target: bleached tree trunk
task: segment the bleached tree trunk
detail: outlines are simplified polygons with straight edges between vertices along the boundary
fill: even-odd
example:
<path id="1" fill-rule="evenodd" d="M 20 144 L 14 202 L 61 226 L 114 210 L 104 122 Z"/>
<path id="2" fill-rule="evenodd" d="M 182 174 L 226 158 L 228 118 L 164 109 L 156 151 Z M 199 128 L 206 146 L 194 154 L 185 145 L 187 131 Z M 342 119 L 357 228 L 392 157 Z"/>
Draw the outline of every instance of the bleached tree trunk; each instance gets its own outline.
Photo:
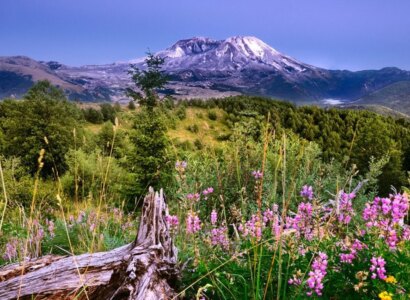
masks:
<path id="1" fill-rule="evenodd" d="M 134 242 L 111 251 L 73 256 L 46 256 L 38 259 L 25 262 L 23 271 L 23 263 L 12 264 L 0 269 L 0 300 L 19 299 L 83 299 L 142 300 L 175 299 L 176 294 L 171 286 L 180 273 L 177 267 L 177 251 L 169 232 L 169 226 L 164 218 L 168 211 L 162 191 L 155 193 L 151 188 L 149 194 L 145 197 L 139 230 Z"/>

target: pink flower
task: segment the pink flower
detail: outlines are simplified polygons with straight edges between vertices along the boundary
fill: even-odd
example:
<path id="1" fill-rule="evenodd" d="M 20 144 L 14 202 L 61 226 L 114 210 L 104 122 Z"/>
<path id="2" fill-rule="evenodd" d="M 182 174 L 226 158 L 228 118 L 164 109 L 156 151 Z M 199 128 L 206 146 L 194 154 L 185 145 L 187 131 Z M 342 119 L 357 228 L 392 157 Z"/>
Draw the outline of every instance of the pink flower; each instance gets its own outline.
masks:
<path id="1" fill-rule="evenodd" d="M 350 248 L 345 246 L 349 251 L 348 253 L 344 253 L 340 254 L 340 258 L 341 262 L 345 263 L 352 264 L 354 259 L 357 257 L 358 252 L 368 247 L 367 246 L 367 245 L 363 243 L 356 239 L 352 244 L 350 247 Z"/>
<path id="2" fill-rule="evenodd" d="M 55 227 L 54 222 L 51 220 L 46 219 L 46 224 L 48 227 L 48 231 L 51 237 L 54 238 L 55 236 L 55 231 L 54 233 Z"/>
<path id="3" fill-rule="evenodd" d="M 217 223 L 217 212 L 214 210 L 212 210 L 211 215 L 211 224 L 214 225 Z"/>
<path id="4" fill-rule="evenodd" d="M 206 196 L 214 192 L 214 191 L 213 187 L 209 187 L 202 192 L 204 196 L 205 195 Z"/>
<path id="5" fill-rule="evenodd" d="M 352 199 L 353 199 L 357 196 L 353 193 L 348 194 L 344 192 L 343 191 L 340 195 L 339 202 L 339 208 L 338 221 L 341 223 L 345 224 L 349 224 L 354 213 L 352 205 Z"/>
<path id="6" fill-rule="evenodd" d="M 370 268 L 371 273 L 371 277 L 372 279 L 376 279 L 378 278 L 382 280 L 387 279 L 385 267 L 386 263 L 384 259 L 381 257 L 372 257 L 371 260 L 371 264 L 372 264 Z"/>
<path id="7" fill-rule="evenodd" d="M 261 179 L 263 177 L 263 173 L 259 170 L 256 170 L 252 172 L 252 176 L 257 180 Z"/>
<path id="8" fill-rule="evenodd" d="M 178 217 L 175 215 L 166 215 L 166 221 L 169 225 L 171 229 L 176 229 L 178 227 L 179 223 Z"/>
<path id="9" fill-rule="evenodd" d="M 194 193 L 191 193 L 186 196 L 188 200 L 194 201 L 197 202 L 200 198 L 200 194 L 198 193 L 192 194 Z"/>
<path id="10" fill-rule="evenodd" d="M 224 249 L 228 249 L 229 247 L 229 240 L 227 236 L 227 228 L 225 227 L 221 227 L 217 228 L 213 228 L 211 231 L 211 241 L 212 245 L 218 245 L 222 247 Z"/>
<path id="11" fill-rule="evenodd" d="M 396 195 L 392 195 L 388 198 L 382 198 L 376 197 L 372 203 L 366 203 L 363 213 L 363 218 L 366 222 L 366 226 L 370 229 L 374 229 L 379 236 L 385 239 L 386 242 L 390 249 L 396 249 L 396 245 L 401 239 L 405 239 L 405 227 L 403 223 L 403 219 L 407 215 L 409 208 L 408 198 L 405 195 L 397 194 Z M 402 237 L 397 229 L 401 227 L 402 229 Z"/>
<path id="12" fill-rule="evenodd" d="M 319 252 L 318 256 L 315 258 L 312 264 L 312 271 L 309 272 L 309 277 L 307 280 L 307 284 L 310 290 L 307 294 L 309 296 L 313 295 L 315 292 L 318 296 L 322 296 L 322 291 L 324 287 L 323 282 L 323 280 L 327 273 L 327 268 L 328 262 L 327 260 L 328 258 L 326 254 L 322 252 Z"/>
<path id="13" fill-rule="evenodd" d="M 307 200 L 312 200 L 314 196 L 313 192 L 313 188 L 312 186 L 304 185 L 302 188 L 301 192 L 300 190 L 300 195 L 304 198 L 309 199 Z"/>
<path id="14" fill-rule="evenodd" d="M 201 222 L 197 214 L 193 212 L 191 212 L 187 215 L 186 222 L 186 229 L 188 234 L 193 234 L 197 232 L 201 229 Z"/>

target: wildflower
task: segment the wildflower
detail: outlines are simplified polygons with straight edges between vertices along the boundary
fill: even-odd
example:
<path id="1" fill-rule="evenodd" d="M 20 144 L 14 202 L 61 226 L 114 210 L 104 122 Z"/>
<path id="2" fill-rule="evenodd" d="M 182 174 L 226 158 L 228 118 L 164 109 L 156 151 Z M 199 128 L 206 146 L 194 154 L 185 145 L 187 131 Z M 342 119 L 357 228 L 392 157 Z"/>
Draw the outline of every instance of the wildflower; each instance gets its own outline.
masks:
<path id="1" fill-rule="evenodd" d="M 394 276 L 390 275 L 388 276 L 384 279 L 386 283 L 390 283 L 395 284 L 397 283 L 397 281 Z"/>
<path id="2" fill-rule="evenodd" d="M 55 227 L 54 222 L 51 220 L 46 219 L 46 223 L 48 227 L 47 229 L 48 229 L 49 234 L 51 238 L 54 238 L 55 236 L 55 231 L 54 233 Z"/>
<path id="3" fill-rule="evenodd" d="M 372 264 L 370 268 L 371 273 L 371 277 L 372 279 L 376 279 L 378 278 L 385 281 L 386 277 L 387 279 L 385 266 L 386 264 L 385 260 L 381 257 L 372 257 L 371 260 L 371 264 Z"/>
<path id="4" fill-rule="evenodd" d="M 184 172 L 187 167 L 187 162 L 185 161 L 176 161 L 175 166 L 176 169 L 180 172 Z"/>
<path id="5" fill-rule="evenodd" d="M 89 227 L 89 229 L 92 233 L 94 231 L 96 227 L 95 223 L 92 223 Z"/>
<path id="6" fill-rule="evenodd" d="M 186 220 L 186 229 L 188 234 L 192 234 L 198 232 L 201 228 L 201 222 L 197 214 L 193 212 L 190 212 L 187 217 Z"/>
<path id="7" fill-rule="evenodd" d="M 121 228 L 124 233 L 128 231 L 129 229 L 133 227 L 133 223 L 130 221 L 129 221 L 125 223 L 121 226 Z"/>
<path id="8" fill-rule="evenodd" d="M 200 198 L 200 194 L 198 193 L 192 194 L 194 193 L 191 193 L 186 196 L 188 200 L 194 201 L 197 202 Z"/>
<path id="9" fill-rule="evenodd" d="M 322 291 L 324 287 L 323 282 L 323 280 L 327 273 L 327 266 L 328 262 L 327 260 L 328 258 L 326 254 L 322 252 L 319 252 L 318 256 L 315 258 L 312 264 L 312 271 L 309 272 L 309 277 L 307 280 L 307 284 L 311 291 L 307 292 L 307 296 L 312 296 L 315 292 L 318 296 L 322 296 Z"/>
<path id="10" fill-rule="evenodd" d="M 77 223 L 82 223 L 84 218 L 86 215 L 87 214 L 83 211 L 80 211 L 80 212 L 77 219 Z"/>
<path id="11" fill-rule="evenodd" d="M 339 202 L 339 209 L 338 218 L 339 222 L 345 224 L 349 224 L 354 213 L 352 205 L 352 200 L 357 196 L 353 193 L 348 194 L 344 192 L 343 191 L 340 195 Z"/>
<path id="12" fill-rule="evenodd" d="M 5 252 L 3 256 L 3 259 L 11 261 L 17 258 L 18 253 L 17 252 L 18 241 L 17 239 L 13 239 L 7 243 Z"/>
<path id="13" fill-rule="evenodd" d="M 344 253 L 340 254 L 340 258 L 341 262 L 345 263 L 352 264 L 354 259 L 357 257 L 358 252 L 368 247 L 363 243 L 356 239 L 350 247 L 349 252 L 350 253 Z"/>
<path id="14" fill-rule="evenodd" d="M 214 210 L 212 210 L 211 215 L 211 224 L 214 225 L 217 223 L 217 212 Z"/>
<path id="15" fill-rule="evenodd" d="M 252 176 L 257 180 L 261 179 L 263 177 L 263 173 L 259 170 L 256 170 L 252 172 Z"/>
<path id="16" fill-rule="evenodd" d="M 248 234 L 252 237 L 254 237 L 258 240 L 260 240 L 262 236 L 262 227 L 265 225 L 261 221 L 259 217 L 260 216 L 253 214 L 255 215 L 252 215 L 250 220 L 248 220 L 245 224 L 245 226 L 241 225 L 239 225 L 238 229 L 241 233 L 242 231 L 242 236 L 246 237 Z"/>
<path id="17" fill-rule="evenodd" d="M 287 217 L 286 222 L 286 227 L 294 229 L 298 232 L 298 234 L 302 235 L 309 240 L 313 237 L 312 233 L 313 227 L 313 208 L 312 204 L 303 202 L 299 204 L 297 214 L 293 217 Z"/>
<path id="18" fill-rule="evenodd" d="M 304 185 L 302 188 L 301 192 L 300 190 L 300 195 L 304 198 L 309 199 L 307 200 L 312 200 L 314 196 L 313 192 L 313 188 L 312 186 Z"/>
<path id="19" fill-rule="evenodd" d="M 229 240 L 227 237 L 227 228 L 225 227 L 221 227 L 219 228 L 213 228 L 211 232 L 211 241 L 212 245 L 219 245 L 224 249 L 228 249 L 229 245 Z"/>
<path id="20" fill-rule="evenodd" d="M 293 274 L 292 278 L 289 279 L 288 282 L 289 285 L 294 285 L 298 286 L 301 285 L 302 281 L 302 279 L 301 279 L 303 276 L 302 272 L 299 270 L 295 273 L 297 274 Z"/>
<path id="21" fill-rule="evenodd" d="M 206 196 L 212 193 L 213 193 L 214 190 L 213 187 L 209 187 L 202 192 L 204 196 L 205 195 Z"/>
<path id="22" fill-rule="evenodd" d="M 407 195 L 395 194 L 397 195 L 392 195 L 388 198 L 384 198 L 376 197 L 372 203 L 367 203 L 363 211 L 363 218 L 366 222 L 367 228 L 371 229 L 371 228 L 375 229 L 380 236 L 385 239 L 386 242 L 390 249 L 396 249 L 396 245 L 400 242 L 400 239 L 407 239 L 408 232 L 406 231 L 406 227 L 403 223 L 404 217 L 408 214 L 409 206 Z M 397 230 L 398 227 L 402 228 L 402 234 L 401 236 Z"/>
<path id="23" fill-rule="evenodd" d="M 392 300 L 392 298 L 393 294 L 391 293 L 386 292 L 388 291 L 384 291 L 380 293 L 378 294 L 380 295 L 378 295 L 381 300 Z"/>
<path id="24" fill-rule="evenodd" d="M 166 221 L 169 225 L 171 229 L 176 229 L 178 227 L 179 223 L 178 217 L 175 215 L 166 215 Z"/>

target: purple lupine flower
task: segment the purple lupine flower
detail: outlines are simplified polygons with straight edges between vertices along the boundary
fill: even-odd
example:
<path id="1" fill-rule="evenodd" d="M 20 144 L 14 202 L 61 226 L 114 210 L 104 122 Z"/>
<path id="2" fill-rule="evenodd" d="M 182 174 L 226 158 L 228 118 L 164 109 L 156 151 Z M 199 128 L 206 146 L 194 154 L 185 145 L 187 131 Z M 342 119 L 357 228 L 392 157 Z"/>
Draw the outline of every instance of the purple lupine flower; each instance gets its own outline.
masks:
<path id="1" fill-rule="evenodd" d="M 46 219 L 46 223 L 49 234 L 51 238 L 54 238 L 55 236 L 55 231 L 54 233 L 55 227 L 55 225 L 53 221 L 51 220 Z"/>
<path id="2" fill-rule="evenodd" d="M 217 228 L 213 228 L 211 231 L 211 241 L 212 245 L 218 245 L 222 247 L 224 249 L 228 249 L 229 247 L 229 240 L 227 237 L 227 228 L 225 227 L 221 227 Z"/>
<path id="3" fill-rule="evenodd" d="M 255 170 L 252 172 L 252 176 L 257 180 L 261 179 L 263 177 L 263 173 L 259 170 Z"/>
<path id="4" fill-rule="evenodd" d="M 323 282 L 323 280 L 327 273 L 327 268 L 328 262 L 327 260 L 328 258 L 326 254 L 322 252 L 319 252 L 317 257 L 314 260 L 312 264 L 312 271 L 309 272 L 309 277 L 307 280 L 307 284 L 310 290 L 307 293 L 308 296 L 312 296 L 315 292 L 318 296 L 322 296 L 322 291 L 324 287 Z"/>
<path id="5" fill-rule="evenodd" d="M 244 237 L 248 235 L 259 240 L 261 239 L 262 235 L 262 228 L 265 224 L 260 219 L 258 215 L 253 214 L 250 219 L 246 222 L 244 227 L 241 227 L 242 234 Z"/>
<path id="6" fill-rule="evenodd" d="M 371 277 L 372 279 L 376 279 L 378 278 L 382 280 L 387 279 L 385 265 L 386 265 L 386 261 L 381 257 L 372 257 L 371 260 L 371 265 L 370 270 L 372 273 L 371 272 Z"/>
<path id="7" fill-rule="evenodd" d="M 296 215 L 292 218 L 293 217 L 286 217 L 286 227 L 289 228 L 295 229 L 299 235 L 303 235 L 306 239 L 310 240 L 313 236 L 313 226 L 314 228 L 313 219 L 313 207 L 311 203 L 306 202 L 301 202 L 298 206 L 298 210 Z"/>
<path id="8" fill-rule="evenodd" d="M 339 208 L 338 221 L 341 223 L 345 224 L 349 224 L 353 215 L 354 215 L 354 211 L 352 205 L 352 200 L 357 196 L 353 193 L 350 193 L 350 194 L 343 192 L 340 194 L 339 203 Z"/>
<path id="9" fill-rule="evenodd" d="M 11 261 L 17 258 L 18 253 L 17 250 L 18 244 L 18 240 L 14 238 L 10 240 L 6 245 L 5 253 L 3 255 L 3 259 L 10 261 Z"/>
<path id="10" fill-rule="evenodd" d="M 211 224 L 214 225 L 217 223 L 217 212 L 214 210 L 212 210 L 211 215 Z"/>
<path id="11" fill-rule="evenodd" d="M 298 274 L 293 274 L 292 278 L 289 279 L 288 282 L 289 285 L 293 285 L 297 286 L 301 285 L 302 281 L 302 280 Z"/>
<path id="12" fill-rule="evenodd" d="M 203 195 L 207 196 L 212 193 L 214 192 L 214 191 L 213 187 L 210 187 L 206 188 L 203 192 L 202 191 Z"/>
<path id="13" fill-rule="evenodd" d="M 166 215 L 166 221 L 169 225 L 171 229 L 176 229 L 178 227 L 179 223 L 178 217 L 175 215 Z"/>
<path id="14" fill-rule="evenodd" d="M 376 197 L 372 203 L 366 203 L 363 213 L 363 218 L 366 222 L 366 226 L 370 229 L 376 230 L 379 236 L 385 239 L 386 242 L 390 249 L 396 249 L 397 243 L 404 237 L 399 235 L 397 228 L 403 228 L 402 236 L 404 232 L 405 234 L 403 218 L 407 215 L 409 208 L 408 200 L 407 196 L 399 194 L 392 195 L 388 198 L 384 198 Z"/>
<path id="15" fill-rule="evenodd" d="M 197 232 L 201 229 L 201 222 L 197 214 L 193 212 L 191 212 L 187 215 L 186 222 L 186 229 L 188 234 L 193 234 Z"/>
<path id="16" fill-rule="evenodd" d="M 199 201 L 200 197 L 200 194 L 198 193 L 192 194 L 194 193 L 191 193 L 186 196 L 188 200 L 195 201 L 195 202 Z"/>
<path id="17" fill-rule="evenodd" d="M 307 200 L 312 200 L 314 196 L 313 189 L 313 187 L 312 186 L 304 185 L 301 190 L 300 193 L 300 195 L 304 198 L 309 199 Z"/>
<path id="18" fill-rule="evenodd" d="M 346 250 L 349 250 L 349 252 L 340 254 L 340 258 L 341 262 L 349 264 L 352 264 L 354 259 L 357 257 L 358 252 L 368 247 L 367 246 L 367 245 L 356 239 L 355 240 L 350 247 L 346 247 L 345 245 Z"/>
<path id="19" fill-rule="evenodd" d="M 80 212 L 77 219 L 77 223 L 82 223 L 86 215 L 87 214 L 83 211 L 80 211 Z"/>

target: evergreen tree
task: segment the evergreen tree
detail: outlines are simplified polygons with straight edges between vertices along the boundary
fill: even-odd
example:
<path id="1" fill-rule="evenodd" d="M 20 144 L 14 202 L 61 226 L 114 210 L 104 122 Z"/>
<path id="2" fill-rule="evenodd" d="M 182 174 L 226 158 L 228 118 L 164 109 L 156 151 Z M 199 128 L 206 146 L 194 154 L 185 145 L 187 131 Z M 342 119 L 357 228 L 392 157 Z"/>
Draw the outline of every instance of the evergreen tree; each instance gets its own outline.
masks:
<path id="1" fill-rule="evenodd" d="M 127 94 L 140 104 L 141 106 L 145 106 L 151 110 L 157 105 L 157 90 L 163 88 L 168 81 L 168 77 L 162 70 L 162 66 L 164 63 L 164 58 L 160 57 L 148 52 L 145 62 L 147 66 L 147 70 L 142 70 L 135 66 L 136 65 L 131 65 L 129 72 L 134 83 L 143 93 L 143 94 L 130 88 L 127 89 Z"/>

